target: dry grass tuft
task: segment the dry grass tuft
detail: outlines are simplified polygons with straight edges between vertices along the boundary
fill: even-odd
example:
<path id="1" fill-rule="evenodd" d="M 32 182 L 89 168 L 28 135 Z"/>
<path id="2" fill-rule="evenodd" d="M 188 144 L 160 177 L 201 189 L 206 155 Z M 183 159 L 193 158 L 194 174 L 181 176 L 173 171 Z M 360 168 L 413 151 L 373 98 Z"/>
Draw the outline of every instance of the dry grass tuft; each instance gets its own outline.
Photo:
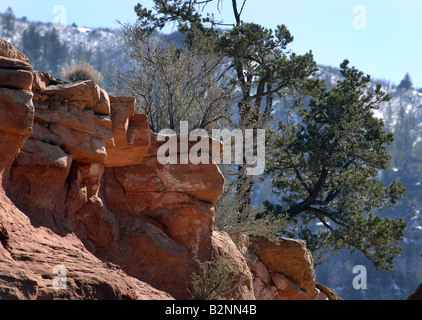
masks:
<path id="1" fill-rule="evenodd" d="M 66 64 L 61 73 L 61 78 L 66 82 L 78 82 L 82 81 L 91 80 L 98 84 L 102 82 L 103 78 L 102 74 L 98 71 L 93 68 L 90 64 L 84 61 L 78 61 L 80 62 Z"/>

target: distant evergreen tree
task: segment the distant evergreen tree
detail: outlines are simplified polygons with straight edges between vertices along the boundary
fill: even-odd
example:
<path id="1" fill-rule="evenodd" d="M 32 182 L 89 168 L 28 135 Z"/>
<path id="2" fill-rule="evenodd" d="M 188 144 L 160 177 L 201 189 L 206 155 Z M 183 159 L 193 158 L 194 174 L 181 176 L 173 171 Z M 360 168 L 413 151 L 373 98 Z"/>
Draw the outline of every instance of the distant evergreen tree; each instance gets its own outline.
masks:
<path id="1" fill-rule="evenodd" d="M 93 63 L 95 62 L 93 56 L 92 50 L 90 49 L 86 50 L 84 50 L 84 52 L 83 56 L 85 61 L 87 61 L 92 64 Z"/>
<path id="2" fill-rule="evenodd" d="M 94 60 L 93 58 L 93 54 L 91 49 L 86 49 L 84 45 L 83 44 L 79 44 L 75 50 L 74 48 L 73 56 L 78 60 L 82 60 L 87 62 L 93 65 L 96 64 L 95 58 Z"/>
<path id="3" fill-rule="evenodd" d="M 400 83 L 398 87 L 398 89 L 402 89 L 407 90 L 412 89 L 413 86 L 409 73 L 406 73 L 405 77 L 403 79 Z"/>
<path id="4" fill-rule="evenodd" d="M 59 36 L 56 30 L 57 29 L 53 29 L 46 33 L 44 37 L 44 58 L 48 67 L 48 71 L 52 74 L 57 76 L 59 72 L 59 68 L 65 61 L 68 53 L 68 49 L 66 45 L 61 43 Z"/>
<path id="5" fill-rule="evenodd" d="M 42 46 L 43 38 L 39 32 L 36 28 L 34 24 L 32 24 L 23 32 L 22 41 L 22 49 L 23 53 L 27 56 L 30 61 L 31 65 L 35 68 L 39 68 L 39 64 L 41 63 L 42 53 Z"/>
<path id="6" fill-rule="evenodd" d="M 3 25 L 4 35 L 12 37 L 15 33 L 15 26 L 16 16 L 15 16 L 11 7 L 8 7 L 3 17 Z"/>
<path id="7" fill-rule="evenodd" d="M 107 64 L 106 59 L 104 54 L 102 50 L 97 49 L 96 54 L 96 58 L 95 63 L 96 69 L 101 70 L 105 70 Z"/>
<path id="8" fill-rule="evenodd" d="M 416 140 L 417 134 L 416 127 L 417 129 L 417 121 L 415 115 L 411 112 L 406 112 L 405 108 L 402 105 L 397 116 L 397 121 L 394 127 L 394 132 L 395 140 L 391 146 L 390 150 L 392 158 L 391 162 L 393 167 L 399 168 L 408 161 L 412 154 L 414 141 Z"/>
<path id="9" fill-rule="evenodd" d="M 64 64 L 68 55 L 68 49 L 66 45 L 61 43 L 58 33 L 55 29 L 48 31 L 43 37 L 32 23 L 23 33 L 22 40 L 22 50 L 30 60 L 30 62 L 34 69 L 48 72 L 55 76 L 58 76 L 60 66 Z"/>
<path id="10" fill-rule="evenodd" d="M 386 108 L 386 110 L 384 122 L 384 126 L 387 132 L 391 132 L 393 128 L 393 112 L 392 107 L 390 102 L 388 102 L 388 104 Z"/>

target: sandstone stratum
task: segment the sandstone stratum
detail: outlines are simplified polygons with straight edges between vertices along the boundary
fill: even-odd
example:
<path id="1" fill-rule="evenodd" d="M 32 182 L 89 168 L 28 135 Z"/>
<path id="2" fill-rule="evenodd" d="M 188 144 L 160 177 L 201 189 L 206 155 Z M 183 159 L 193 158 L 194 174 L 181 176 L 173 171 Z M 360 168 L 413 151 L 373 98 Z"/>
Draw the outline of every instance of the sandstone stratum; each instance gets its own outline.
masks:
<path id="1" fill-rule="evenodd" d="M 135 98 L 112 96 L 92 81 L 65 83 L 45 73 L 33 70 L 26 56 L 5 40 L 0 40 L 0 299 L 41 300 L 72 300 L 113 299 L 148 300 L 191 299 L 191 275 L 199 270 L 194 258 L 209 261 L 223 257 L 230 260 L 233 273 L 241 279 L 237 288 L 224 299 L 249 300 L 320 300 L 337 299 L 327 289 L 317 283 L 311 254 L 303 241 L 283 239 L 277 244 L 266 239 L 241 236 L 233 241 L 227 233 L 218 231 L 214 226 L 215 205 L 224 188 L 224 178 L 217 164 L 160 164 L 157 160 L 157 150 L 162 143 L 156 133 L 150 132 L 147 116 L 135 112 Z M 65 278 L 61 275 L 59 270 L 65 270 Z"/>

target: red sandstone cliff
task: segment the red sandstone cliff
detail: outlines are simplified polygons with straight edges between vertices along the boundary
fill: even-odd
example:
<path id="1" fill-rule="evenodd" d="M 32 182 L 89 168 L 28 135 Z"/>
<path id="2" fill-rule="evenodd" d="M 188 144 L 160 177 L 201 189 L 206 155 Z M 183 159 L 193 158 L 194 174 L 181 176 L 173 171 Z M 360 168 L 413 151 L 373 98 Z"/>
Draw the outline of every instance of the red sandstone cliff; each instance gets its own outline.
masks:
<path id="1" fill-rule="evenodd" d="M 224 256 L 230 259 L 232 268 L 242 276 L 242 284 L 227 298 L 238 299 L 327 299 L 326 295 L 316 288 L 312 257 L 303 242 L 284 239 L 277 245 L 265 239 L 238 239 L 236 246 L 227 234 L 214 230 L 214 205 L 223 191 L 224 179 L 217 165 L 161 165 L 157 159 L 157 151 L 160 145 L 156 134 L 149 132 L 147 116 L 135 112 L 135 98 L 111 96 L 92 81 L 73 83 L 62 83 L 47 74 L 32 70 L 27 58 L 6 41 L 0 39 L 0 184 L 0 299 L 190 299 L 188 288 L 191 275 L 198 270 L 194 260 L 193 247 L 198 244 L 198 257 L 203 261 Z M 57 278 L 57 265 L 66 269 L 66 287 L 57 289 L 53 285 Z"/>

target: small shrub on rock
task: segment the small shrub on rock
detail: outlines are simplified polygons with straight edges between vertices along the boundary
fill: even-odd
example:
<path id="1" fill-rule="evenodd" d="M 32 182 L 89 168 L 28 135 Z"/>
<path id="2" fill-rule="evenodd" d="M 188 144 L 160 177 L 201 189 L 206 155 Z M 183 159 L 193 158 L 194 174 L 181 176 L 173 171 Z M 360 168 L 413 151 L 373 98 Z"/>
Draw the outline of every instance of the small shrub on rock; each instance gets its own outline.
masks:
<path id="1" fill-rule="evenodd" d="M 91 80 L 98 84 L 104 79 L 101 73 L 93 68 L 90 64 L 85 61 L 78 61 L 80 62 L 66 64 L 61 73 L 61 77 L 63 81 L 68 82 L 77 82 Z"/>

